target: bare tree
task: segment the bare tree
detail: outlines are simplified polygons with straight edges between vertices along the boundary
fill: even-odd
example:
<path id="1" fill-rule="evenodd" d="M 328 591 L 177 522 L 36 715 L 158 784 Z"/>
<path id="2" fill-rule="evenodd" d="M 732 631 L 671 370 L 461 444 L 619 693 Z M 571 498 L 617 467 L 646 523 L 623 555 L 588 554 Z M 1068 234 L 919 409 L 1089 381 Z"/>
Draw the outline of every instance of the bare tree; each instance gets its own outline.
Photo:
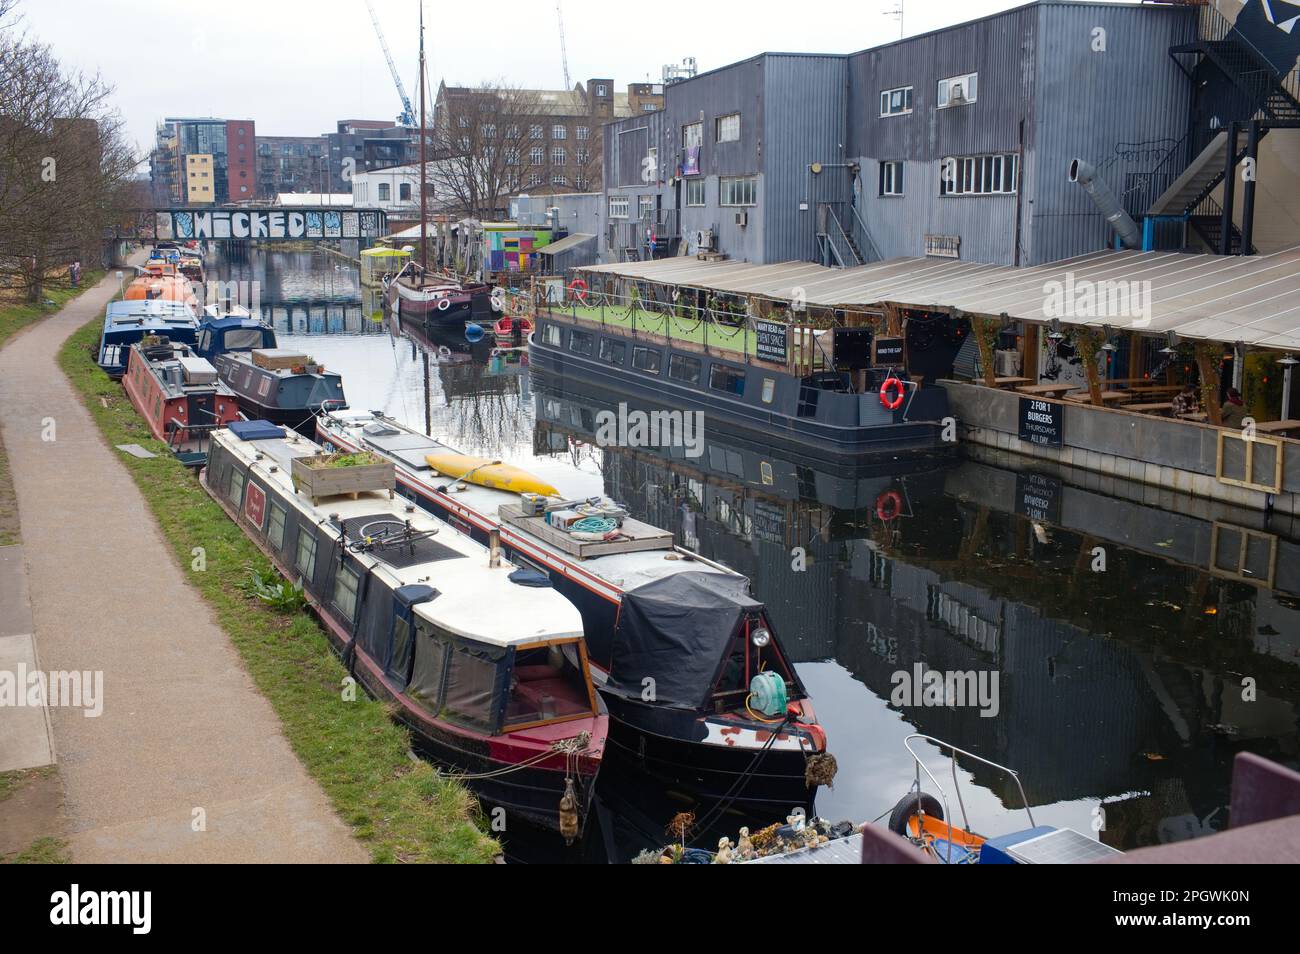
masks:
<path id="1" fill-rule="evenodd" d="M 39 301 L 45 287 L 62 281 L 66 266 L 74 260 L 99 261 L 105 227 L 119 217 L 128 191 L 128 178 L 140 161 L 127 142 L 121 118 L 110 106 L 111 87 L 99 78 L 64 69 L 48 46 L 30 41 L 3 17 L 13 9 L 13 0 L 0 0 L 0 282 L 19 290 L 27 301 Z"/>
<path id="2" fill-rule="evenodd" d="M 505 211 L 508 197 L 528 187 L 546 168 L 546 146 L 537 94 L 515 87 L 485 83 L 477 88 L 444 88 L 427 140 L 432 154 L 428 174 L 434 194 L 446 210 L 476 219 L 490 219 Z"/>

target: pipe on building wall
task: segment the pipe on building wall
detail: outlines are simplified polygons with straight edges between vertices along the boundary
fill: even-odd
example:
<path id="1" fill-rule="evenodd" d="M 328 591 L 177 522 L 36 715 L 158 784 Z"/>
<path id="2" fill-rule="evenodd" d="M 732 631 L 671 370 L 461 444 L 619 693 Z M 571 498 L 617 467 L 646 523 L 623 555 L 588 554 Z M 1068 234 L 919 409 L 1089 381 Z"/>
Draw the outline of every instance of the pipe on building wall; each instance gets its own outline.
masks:
<path id="1" fill-rule="evenodd" d="M 1142 245 L 1141 229 L 1122 207 L 1119 201 L 1105 180 L 1097 176 L 1095 167 L 1084 160 L 1075 158 L 1071 163 L 1069 169 L 1069 180 L 1079 185 L 1085 190 L 1127 248 L 1141 249 Z"/>

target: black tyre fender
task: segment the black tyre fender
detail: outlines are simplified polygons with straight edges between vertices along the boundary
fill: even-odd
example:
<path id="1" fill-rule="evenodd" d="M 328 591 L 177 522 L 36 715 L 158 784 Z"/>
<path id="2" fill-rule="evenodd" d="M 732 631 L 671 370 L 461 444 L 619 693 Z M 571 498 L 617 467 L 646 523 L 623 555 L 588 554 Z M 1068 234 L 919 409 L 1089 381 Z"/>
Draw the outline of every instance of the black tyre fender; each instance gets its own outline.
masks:
<path id="1" fill-rule="evenodd" d="M 928 815 L 934 816 L 941 820 L 945 820 L 941 803 L 935 797 L 923 792 L 909 792 L 894 807 L 889 817 L 888 827 L 891 832 L 906 837 L 910 836 L 907 826 L 908 821 L 921 811 Z"/>

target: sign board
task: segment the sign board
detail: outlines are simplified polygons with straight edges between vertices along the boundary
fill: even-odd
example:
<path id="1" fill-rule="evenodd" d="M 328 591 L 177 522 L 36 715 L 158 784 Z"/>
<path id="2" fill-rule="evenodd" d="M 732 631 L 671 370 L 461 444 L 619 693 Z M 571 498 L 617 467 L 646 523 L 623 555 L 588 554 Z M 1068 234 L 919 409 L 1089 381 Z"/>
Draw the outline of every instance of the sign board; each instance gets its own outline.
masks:
<path id="1" fill-rule="evenodd" d="M 788 326 L 783 323 L 760 318 L 754 320 L 756 336 L 756 357 L 762 360 L 774 362 L 784 365 L 787 360 L 787 340 Z"/>
<path id="2" fill-rule="evenodd" d="M 345 238 L 366 239 L 382 237 L 386 230 L 386 215 L 380 210 L 280 209 L 224 209 L 194 208 L 159 210 L 153 213 L 153 233 L 140 236 L 166 240 L 296 240 L 318 238 Z"/>
<path id="3" fill-rule="evenodd" d="M 930 257 L 936 257 L 956 259 L 960 257 L 960 236 L 950 235 L 939 235 L 925 234 L 925 256 Z"/>
<path id="4" fill-rule="evenodd" d="M 1055 524 L 1060 524 L 1061 502 L 1063 485 L 1060 480 L 1045 475 L 1028 472 L 1018 472 L 1017 477 L 1015 512 L 1037 522 Z"/>
<path id="5" fill-rule="evenodd" d="M 904 337 L 878 337 L 873 343 L 873 364 L 880 366 L 889 366 L 900 367 L 904 365 L 905 341 Z"/>
<path id="6" fill-rule="evenodd" d="M 1062 443 L 1064 408 L 1061 404 L 1028 397 L 1021 397 L 1019 401 L 1019 439 L 1038 445 L 1059 447 Z"/>
<path id="7" fill-rule="evenodd" d="M 249 482 L 245 496 L 244 509 L 244 516 L 259 530 L 264 529 L 266 512 L 266 495 L 264 490 L 255 483 Z"/>

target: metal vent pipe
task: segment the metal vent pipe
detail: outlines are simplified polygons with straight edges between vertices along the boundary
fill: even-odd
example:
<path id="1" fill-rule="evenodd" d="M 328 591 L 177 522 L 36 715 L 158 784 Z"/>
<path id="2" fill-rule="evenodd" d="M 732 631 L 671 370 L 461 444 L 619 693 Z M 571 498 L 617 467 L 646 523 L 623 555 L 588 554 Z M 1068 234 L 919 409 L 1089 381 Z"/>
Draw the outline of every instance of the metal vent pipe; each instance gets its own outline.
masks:
<path id="1" fill-rule="evenodd" d="M 1140 228 L 1130 215 L 1126 212 L 1105 180 L 1097 176 L 1095 167 L 1087 161 L 1075 158 L 1071 163 L 1069 169 L 1069 180 L 1081 186 L 1089 195 L 1126 247 L 1137 249 L 1142 248 L 1142 233 Z"/>

